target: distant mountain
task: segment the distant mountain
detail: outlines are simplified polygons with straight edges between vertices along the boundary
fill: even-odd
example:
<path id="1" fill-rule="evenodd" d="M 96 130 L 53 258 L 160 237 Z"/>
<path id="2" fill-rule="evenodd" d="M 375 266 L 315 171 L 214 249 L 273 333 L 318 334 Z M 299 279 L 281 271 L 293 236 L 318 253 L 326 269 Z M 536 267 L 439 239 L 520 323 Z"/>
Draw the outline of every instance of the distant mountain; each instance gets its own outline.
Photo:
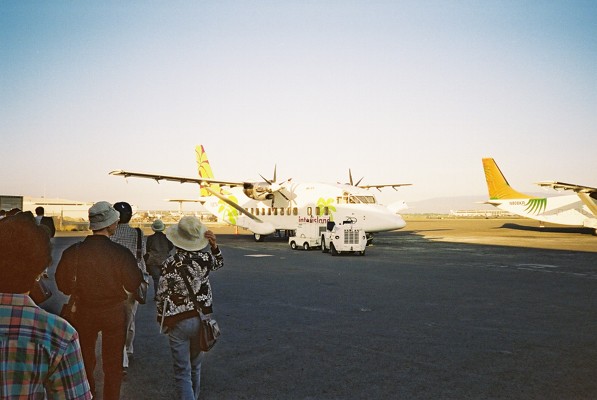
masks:
<path id="1" fill-rule="evenodd" d="M 469 196 L 443 197 L 411 202 L 406 201 L 408 208 L 399 212 L 402 214 L 426 214 L 430 213 L 437 214 L 449 214 L 451 210 L 482 210 L 495 209 L 495 207 L 487 204 L 480 204 L 487 200 L 487 196 L 478 195 L 480 196 Z"/>

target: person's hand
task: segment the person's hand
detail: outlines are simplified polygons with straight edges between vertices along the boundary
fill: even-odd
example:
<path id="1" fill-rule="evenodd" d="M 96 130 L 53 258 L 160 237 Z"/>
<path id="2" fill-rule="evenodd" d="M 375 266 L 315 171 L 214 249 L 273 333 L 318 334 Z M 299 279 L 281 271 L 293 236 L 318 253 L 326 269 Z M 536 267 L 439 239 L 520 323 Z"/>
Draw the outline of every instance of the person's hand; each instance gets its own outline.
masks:
<path id="1" fill-rule="evenodd" d="M 217 248 L 216 240 L 216 236 L 215 235 L 212 231 L 208 230 L 207 230 L 204 235 L 205 238 L 208 239 L 211 248 Z"/>

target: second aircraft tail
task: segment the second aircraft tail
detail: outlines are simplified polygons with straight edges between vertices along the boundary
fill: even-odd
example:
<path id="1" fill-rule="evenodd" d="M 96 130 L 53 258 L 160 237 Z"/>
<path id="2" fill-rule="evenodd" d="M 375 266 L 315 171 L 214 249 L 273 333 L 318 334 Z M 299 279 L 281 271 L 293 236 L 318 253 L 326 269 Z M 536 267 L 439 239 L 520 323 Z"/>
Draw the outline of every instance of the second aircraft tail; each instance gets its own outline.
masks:
<path id="1" fill-rule="evenodd" d="M 497 165 L 493 158 L 483 158 L 482 161 L 490 198 L 491 200 L 508 199 L 529 199 L 534 197 L 518 192 L 512 188 Z"/>

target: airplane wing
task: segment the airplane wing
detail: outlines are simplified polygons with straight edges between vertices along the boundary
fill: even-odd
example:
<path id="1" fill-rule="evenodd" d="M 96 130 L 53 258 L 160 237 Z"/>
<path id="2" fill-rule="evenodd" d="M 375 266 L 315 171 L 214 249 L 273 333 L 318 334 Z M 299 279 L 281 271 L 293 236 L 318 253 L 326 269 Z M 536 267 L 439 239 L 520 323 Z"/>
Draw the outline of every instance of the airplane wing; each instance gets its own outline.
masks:
<path id="1" fill-rule="evenodd" d="M 356 185 L 357 187 L 365 189 L 375 188 L 381 191 L 381 188 L 387 187 L 391 187 L 395 190 L 397 190 L 398 187 L 413 185 L 411 184 L 380 184 L 378 185 Z"/>
<path id="2" fill-rule="evenodd" d="M 597 193 L 597 188 L 579 185 L 553 181 L 546 181 L 542 182 L 535 183 L 542 187 L 550 187 L 556 190 L 571 190 L 578 193 Z"/>
<path id="3" fill-rule="evenodd" d="M 156 174 L 144 173 L 120 170 L 116 170 L 109 173 L 111 175 L 118 176 L 122 176 L 125 178 L 132 177 L 152 179 L 159 183 L 161 180 L 178 182 L 181 183 L 193 183 L 201 185 L 206 184 L 218 184 L 224 186 L 228 186 L 232 187 L 237 186 L 243 186 L 244 182 L 223 181 L 210 178 L 193 178 Z M 263 224 L 263 221 L 242 207 L 227 198 L 206 186 L 206 190 L 228 204 L 258 223 Z M 179 199 L 177 200 L 170 200 L 180 202 L 193 201 Z M 196 201 L 201 202 L 198 198 Z"/>
<path id="4" fill-rule="evenodd" d="M 399 187 L 413 185 L 411 184 L 388 184 L 366 185 L 360 185 L 360 183 L 363 179 L 364 178 L 359 179 L 355 184 L 353 181 L 352 172 L 350 168 L 349 171 L 349 185 L 365 189 L 375 188 L 381 191 L 381 188 L 388 187 L 392 187 L 395 191 Z"/>
<path id="5" fill-rule="evenodd" d="M 594 201 L 597 200 L 597 188 L 579 185 L 560 182 L 538 182 L 537 185 L 544 187 L 550 187 L 556 190 L 571 190 L 575 192 L 579 198 L 595 217 L 597 217 L 597 203 Z"/>
<path id="6" fill-rule="evenodd" d="M 165 200 L 169 202 L 188 203 L 203 203 L 204 201 L 205 200 L 197 199 L 167 199 Z"/>
<path id="7" fill-rule="evenodd" d="M 136 172 L 120 170 L 110 171 L 109 175 L 122 176 L 125 178 L 132 177 L 150 179 L 152 179 L 158 182 L 162 180 L 168 181 L 172 181 L 182 183 L 193 183 L 201 185 L 206 184 L 219 184 L 224 186 L 228 186 L 232 187 L 237 186 L 243 186 L 243 182 L 226 181 L 218 180 L 210 178 L 194 178 L 156 174 Z"/>

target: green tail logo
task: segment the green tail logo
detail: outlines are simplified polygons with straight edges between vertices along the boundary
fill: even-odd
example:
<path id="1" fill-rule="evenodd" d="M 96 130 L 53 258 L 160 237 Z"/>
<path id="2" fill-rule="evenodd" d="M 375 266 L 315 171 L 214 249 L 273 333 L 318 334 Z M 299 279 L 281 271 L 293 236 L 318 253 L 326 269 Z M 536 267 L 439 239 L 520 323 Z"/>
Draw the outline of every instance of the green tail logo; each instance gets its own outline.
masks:
<path id="1" fill-rule="evenodd" d="M 526 212 L 537 215 L 545 211 L 545 210 L 547 206 L 547 199 L 545 198 L 532 198 L 527 202 L 527 206 L 525 209 Z"/>

